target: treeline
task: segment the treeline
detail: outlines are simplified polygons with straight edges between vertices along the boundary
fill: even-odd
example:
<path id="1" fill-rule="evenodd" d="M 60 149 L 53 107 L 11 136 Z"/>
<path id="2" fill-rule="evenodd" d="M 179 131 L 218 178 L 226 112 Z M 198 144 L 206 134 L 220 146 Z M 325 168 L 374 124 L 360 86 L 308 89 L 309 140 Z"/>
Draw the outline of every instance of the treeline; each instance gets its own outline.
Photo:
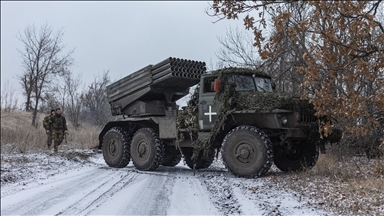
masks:
<path id="1" fill-rule="evenodd" d="M 106 71 L 100 76 L 95 76 L 89 85 L 85 86 L 82 81 L 80 75 L 74 77 L 72 73 L 65 74 L 61 79 L 61 82 L 53 86 L 49 86 L 43 95 L 38 111 L 44 113 L 49 113 L 52 108 L 60 107 L 67 119 L 71 122 L 74 127 L 78 127 L 82 126 L 82 123 L 86 123 L 100 127 L 102 127 L 109 121 L 113 119 L 111 114 L 110 107 L 107 100 L 106 87 L 110 82 L 108 71 Z"/>
<path id="2" fill-rule="evenodd" d="M 99 127 L 103 127 L 107 122 L 113 120 L 107 99 L 106 90 L 106 86 L 110 83 L 109 72 L 107 71 L 100 76 L 95 76 L 90 84 L 86 86 L 80 75 L 75 77 L 70 73 L 66 74 L 62 77 L 58 77 L 58 79 L 44 90 L 40 99 L 39 106 L 36 113 L 40 113 L 49 114 L 51 109 L 54 109 L 60 107 L 69 122 L 76 128 L 86 125 L 91 125 Z M 1 94 L 1 108 L 2 112 L 11 112 L 15 110 L 23 110 L 31 113 L 33 118 L 34 109 L 32 108 L 26 110 L 25 104 L 20 103 L 16 96 L 16 92 L 14 86 L 9 84 L 9 81 L 6 81 L 3 86 Z M 41 119 L 37 118 L 32 125 L 36 127 L 41 127 Z M 31 99 L 31 105 L 34 105 L 35 101 Z M 30 124 L 33 122 L 31 118 Z"/>

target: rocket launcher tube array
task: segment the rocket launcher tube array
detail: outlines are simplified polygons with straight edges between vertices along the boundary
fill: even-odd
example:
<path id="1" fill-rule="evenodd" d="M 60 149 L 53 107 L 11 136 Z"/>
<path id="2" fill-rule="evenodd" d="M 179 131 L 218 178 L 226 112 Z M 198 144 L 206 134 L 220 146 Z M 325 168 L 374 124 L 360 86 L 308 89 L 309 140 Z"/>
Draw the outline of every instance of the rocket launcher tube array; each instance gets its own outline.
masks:
<path id="1" fill-rule="evenodd" d="M 199 81 L 201 74 L 206 73 L 206 66 L 205 62 L 170 57 L 156 64 L 147 66 L 113 83 L 107 86 L 108 101 L 113 105 L 113 103 L 123 108 L 131 103 L 144 97 L 156 98 L 158 97 L 160 101 L 159 91 L 168 92 L 187 91 L 189 87 L 196 85 Z"/>

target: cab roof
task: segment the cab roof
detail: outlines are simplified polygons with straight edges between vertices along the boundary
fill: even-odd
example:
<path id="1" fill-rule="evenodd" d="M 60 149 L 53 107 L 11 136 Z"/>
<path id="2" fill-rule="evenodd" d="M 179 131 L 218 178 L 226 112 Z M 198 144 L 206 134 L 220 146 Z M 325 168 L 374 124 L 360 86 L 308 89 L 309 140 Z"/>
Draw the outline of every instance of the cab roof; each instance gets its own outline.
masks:
<path id="1" fill-rule="evenodd" d="M 211 74 L 218 74 L 222 75 L 229 74 L 246 74 L 253 75 L 253 74 L 260 77 L 271 78 L 271 76 L 265 72 L 253 69 L 247 68 L 227 67 L 229 68 L 218 69 L 220 70 L 211 71 Z"/>

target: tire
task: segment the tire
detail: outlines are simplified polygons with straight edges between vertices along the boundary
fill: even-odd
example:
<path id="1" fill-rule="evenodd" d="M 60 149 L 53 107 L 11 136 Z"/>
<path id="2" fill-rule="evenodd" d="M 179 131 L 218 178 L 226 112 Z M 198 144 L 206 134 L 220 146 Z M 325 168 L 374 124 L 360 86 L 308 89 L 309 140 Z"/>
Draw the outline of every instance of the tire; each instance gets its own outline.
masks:
<path id="1" fill-rule="evenodd" d="M 229 132 L 224 138 L 221 152 L 224 164 L 228 170 L 232 172 L 235 175 L 241 177 L 249 177 L 249 178 L 261 176 L 268 172 L 273 162 L 273 147 L 271 142 L 267 135 L 259 129 L 253 126 L 238 126 Z"/>
<path id="2" fill-rule="evenodd" d="M 319 153 L 319 148 L 316 144 L 301 142 L 300 143 L 293 145 L 289 151 L 286 147 L 280 146 L 274 146 L 274 162 L 277 168 L 284 172 L 294 171 L 294 172 L 298 171 L 302 171 L 307 169 L 311 169 L 316 163 L 318 159 Z"/>
<path id="3" fill-rule="evenodd" d="M 184 156 L 184 160 L 188 167 L 192 169 L 193 169 L 194 165 L 195 162 L 196 164 L 195 170 L 196 169 L 202 169 L 207 168 L 213 163 L 215 155 L 215 151 L 214 150 L 210 151 L 207 157 L 204 157 L 204 152 L 202 151 L 200 151 L 198 157 L 196 161 L 192 160 L 193 152 L 193 148 L 184 148 L 183 151 Z"/>
<path id="4" fill-rule="evenodd" d="M 158 137 L 157 133 L 151 128 L 140 128 L 134 135 L 132 139 L 131 148 L 131 156 L 133 163 L 138 170 L 147 171 L 153 171 L 157 169 L 160 165 L 163 159 L 164 149 L 164 145 Z"/>
<path id="5" fill-rule="evenodd" d="M 103 156 L 105 161 L 108 166 L 118 168 L 122 168 L 127 166 L 130 160 L 130 141 L 131 141 L 130 137 L 126 131 L 119 127 L 115 127 L 107 131 L 103 138 L 102 144 L 102 148 Z"/>
<path id="6" fill-rule="evenodd" d="M 176 166 L 181 160 L 182 156 L 179 150 L 178 150 L 173 146 L 165 146 L 165 153 L 163 158 L 162 163 L 161 165 L 166 166 Z"/>

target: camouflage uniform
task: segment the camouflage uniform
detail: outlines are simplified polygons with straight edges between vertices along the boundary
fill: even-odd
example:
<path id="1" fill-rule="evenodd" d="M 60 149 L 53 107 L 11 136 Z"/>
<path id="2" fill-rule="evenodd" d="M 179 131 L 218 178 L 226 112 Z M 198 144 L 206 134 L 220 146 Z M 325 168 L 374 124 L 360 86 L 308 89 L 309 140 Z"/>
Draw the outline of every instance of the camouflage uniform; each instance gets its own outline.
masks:
<path id="1" fill-rule="evenodd" d="M 50 129 L 50 118 L 54 115 L 50 114 L 46 116 L 43 120 L 43 126 L 46 131 L 47 137 L 47 143 L 48 149 L 50 149 L 52 144 L 52 131 Z M 51 110 L 51 114 L 53 111 L 55 110 Z"/>
<path id="2" fill-rule="evenodd" d="M 52 132 L 52 137 L 54 141 L 54 151 L 56 152 L 58 151 L 58 147 L 62 142 L 64 139 L 64 131 L 67 131 L 66 118 L 60 114 L 56 114 L 50 117 L 50 128 Z"/>

